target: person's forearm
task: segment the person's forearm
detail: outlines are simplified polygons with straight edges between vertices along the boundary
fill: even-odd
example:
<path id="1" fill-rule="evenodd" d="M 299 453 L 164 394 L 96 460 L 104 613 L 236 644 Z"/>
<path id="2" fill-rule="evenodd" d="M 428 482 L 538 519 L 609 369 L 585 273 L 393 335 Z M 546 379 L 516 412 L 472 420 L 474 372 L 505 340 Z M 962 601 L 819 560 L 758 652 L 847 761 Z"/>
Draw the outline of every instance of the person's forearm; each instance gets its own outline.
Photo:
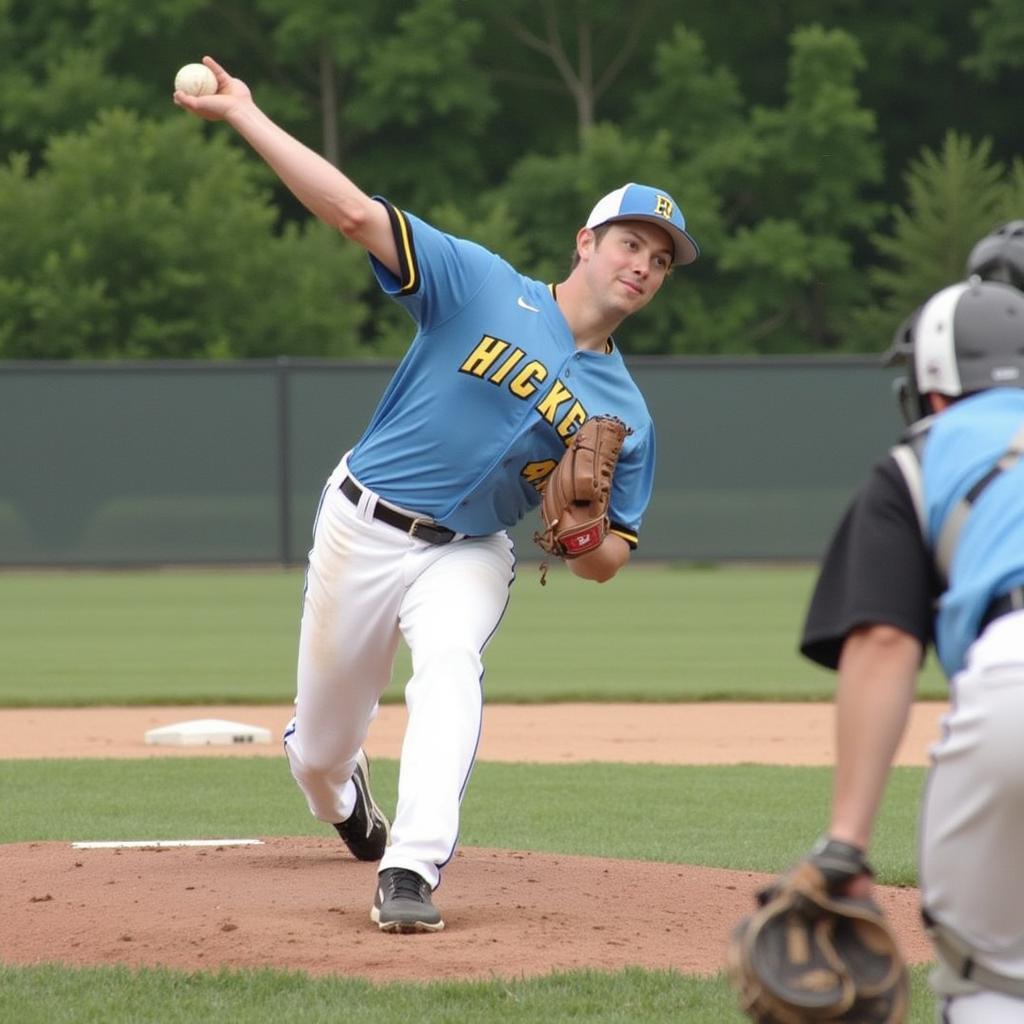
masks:
<path id="1" fill-rule="evenodd" d="M 598 582 L 607 582 L 628 562 L 631 553 L 628 543 L 619 536 L 609 533 L 599 547 L 593 551 L 575 558 L 566 560 L 567 565 L 572 573 L 580 578 Z"/>
<path id="2" fill-rule="evenodd" d="M 255 104 L 245 104 L 231 111 L 227 120 L 277 174 L 281 180 L 309 211 L 328 224 L 349 236 L 366 216 L 366 206 L 371 200 L 346 176 L 328 161 L 293 137 L 273 122 Z"/>
<path id="3" fill-rule="evenodd" d="M 839 664 L 839 679 L 836 698 L 836 762 L 832 812 L 829 835 L 867 849 L 893 759 L 904 731 L 914 695 L 921 654 L 921 643 L 907 634 L 887 626 L 876 626 L 854 632 L 845 642 Z"/>

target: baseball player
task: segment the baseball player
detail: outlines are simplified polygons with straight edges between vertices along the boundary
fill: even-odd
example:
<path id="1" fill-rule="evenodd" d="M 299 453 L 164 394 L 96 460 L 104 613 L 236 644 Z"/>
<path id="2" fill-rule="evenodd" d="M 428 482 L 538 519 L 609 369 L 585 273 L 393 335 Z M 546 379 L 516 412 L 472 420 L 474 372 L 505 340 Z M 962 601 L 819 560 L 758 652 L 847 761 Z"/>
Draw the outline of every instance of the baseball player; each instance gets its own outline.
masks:
<path id="1" fill-rule="evenodd" d="M 381 861 L 371 917 L 384 932 L 438 931 L 444 924 L 431 896 L 457 844 L 460 804 L 478 747 L 482 712 L 482 653 L 503 617 L 514 575 L 513 546 L 505 530 L 538 505 L 544 483 L 585 419 L 604 414 L 622 419 L 631 431 L 622 448 L 608 506 L 610 529 L 600 545 L 565 564 L 580 578 L 604 582 L 627 563 L 652 489 L 656 441 L 649 412 L 610 335 L 624 319 L 650 303 L 675 264 L 689 264 L 699 255 L 679 207 L 666 191 L 630 183 L 601 198 L 576 237 L 575 263 L 566 279 L 555 286 L 532 280 L 477 244 L 445 234 L 384 198 L 368 196 L 345 175 L 273 124 L 255 104 L 246 85 L 206 57 L 218 80 L 217 94 L 198 98 L 175 93 L 174 102 L 207 120 L 224 120 L 242 136 L 312 213 L 367 250 L 378 284 L 414 319 L 416 334 L 363 434 L 330 474 L 321 496 L 308 564 L 298 657 L 296 713 L 284 739 L 290 768 L 315 817 L 336 827 L 356 858 Z M 363 743 L 390 675 L 400 637 L 412 651 L 412 676 L 405 689 L 408 718 L 401 755 L 397 807 L 393 826 L 372 799 Z"/>
<path id="2" fill-rule="evenodd" d="M 865 854 L 891 762 L 912 704 L 919 666 L 930 643 L 950 681 L 951 707 L 932 755 L 921 818 L 919 863 L 923 915 L 939 960 L 931 979 L 945 1024 L 1003 1024 L 1024 1021 L 1024 882 L 1019 858 L 1024 847 L 1024 763 L 1019 756 L 1024 709 L 1024 435 L 1024 294 L 1007 283 L 980 279 L 994 270 L 1019 272 L 1024 263 L 992 236 L 972 254 L 968 280 L 944 288 L 927 300 L 902 326 L 891 349 L 892 360 L 910 364 L 901 388 L 901 407 L 910 426 L 904 441 L 879 462 L 850 505 L 826 551 L 805 623 L 800 650 L 810 659 L 838 671 L 836 768 L 829 830 L 820 847 L 847 863 L 850 894 L 862 894 L 869 885 Z"/>

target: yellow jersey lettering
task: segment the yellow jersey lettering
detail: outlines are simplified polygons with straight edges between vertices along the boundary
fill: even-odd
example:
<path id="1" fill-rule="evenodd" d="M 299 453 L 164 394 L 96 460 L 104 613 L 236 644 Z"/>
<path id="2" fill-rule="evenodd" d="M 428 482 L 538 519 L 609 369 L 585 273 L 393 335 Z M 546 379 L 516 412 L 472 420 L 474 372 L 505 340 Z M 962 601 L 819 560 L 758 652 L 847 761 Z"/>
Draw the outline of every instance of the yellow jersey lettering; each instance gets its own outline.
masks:
<path id="1" fill-rule="evenodd" d="M 520 361 L 525 354 L 523 350 L 517 346 L 509 355 L 499 368 L 488 378 L 490 382 L 496 385 L 500 385 L 518 362 Z"/>
<path id="2" fill-rule="evenodd" d="M 521 398 L 529 398 L 537 389 L 537 383 L 544 381 L 549 371 L 538 361 L 532 360 L 513 378 L 509 385 L 511 392 Z"/>
<path id="3" fill-rule="evenodd" d="M 510 343 L 490 336 L 484 335 L 474 350 L 464 362 L 460 368 L 461 372 L 483 377 L 499 357 L 510 347 Z"/>
<path id="4" fill-rule="evenodd" d="M 568 413 L 558 424 L 556 430 L 568 447 L 579 426 L 587 419 L 586 411 L 579 402 L 575 401 Z"/>
<path id="5" fill-rule="evenodd" d="M 539 414 L 545 418 L 549 423 L 554 424 L 557 406 L 573 397 L 572 393 L 561 381 L 556 379 L 550 390 L 536 407 Z"/>
<path id="6" fill-rule="evenodd" d="M 532 486 L 538 490 L 542 490 L 545 483 L 557 465 L 557 460 L 544 460 L 529 463 L 522 469 L 521 476 Z"/>

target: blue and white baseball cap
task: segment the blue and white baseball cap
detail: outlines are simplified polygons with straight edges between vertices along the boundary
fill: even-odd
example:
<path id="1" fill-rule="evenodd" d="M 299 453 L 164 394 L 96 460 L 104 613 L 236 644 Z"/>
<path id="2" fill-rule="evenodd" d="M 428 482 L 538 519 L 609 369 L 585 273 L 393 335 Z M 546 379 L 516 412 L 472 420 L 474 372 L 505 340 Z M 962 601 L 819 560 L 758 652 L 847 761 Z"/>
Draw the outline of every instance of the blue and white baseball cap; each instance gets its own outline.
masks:
<path id="1" fill-rule="evenodd" d="M 591 229 L 610 222 L 625 220 L 644 220 L 654 223 L 669 234 L 674 244 L 674 265 L 684 265 L 694 262 L 700 253 L 697 243 L 687 232 L 684 217 L 676 202 L 667 192 L 645 185 L 634 183 L 627 183 L 604 197 L 595 205 L 584 226 Z"/>

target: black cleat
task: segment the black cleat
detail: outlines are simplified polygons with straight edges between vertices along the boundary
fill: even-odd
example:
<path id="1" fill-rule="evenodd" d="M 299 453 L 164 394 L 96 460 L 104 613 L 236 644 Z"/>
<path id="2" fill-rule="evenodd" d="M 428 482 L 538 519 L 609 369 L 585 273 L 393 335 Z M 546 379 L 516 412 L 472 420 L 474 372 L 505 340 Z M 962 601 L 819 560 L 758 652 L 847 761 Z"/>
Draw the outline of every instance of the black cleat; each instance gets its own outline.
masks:
<path id="1" fill-rule="evenodd" d="M 435 932 L 445 928 L 439 910 L 432 904 L 430 884 L 416 872 L 402 868 L 389 868 L 379 873 L 375 901 L 370 915 L 372 921 L 378 924 L 382 931 L 396 933 Z"/>
<path id="2" fill-rule="evenodd" d="M 368 761 L 364 752 L 360 750 L 357 756 L 357 764 L 352 777 L 357 793 L 356 803 L 350 818 L 333 825 L 354 857 L 362 861 L 380 861 L 390 840 L 390 824 L 388 819 L 374 802 L 369 787 L 369 774 Z"/>

